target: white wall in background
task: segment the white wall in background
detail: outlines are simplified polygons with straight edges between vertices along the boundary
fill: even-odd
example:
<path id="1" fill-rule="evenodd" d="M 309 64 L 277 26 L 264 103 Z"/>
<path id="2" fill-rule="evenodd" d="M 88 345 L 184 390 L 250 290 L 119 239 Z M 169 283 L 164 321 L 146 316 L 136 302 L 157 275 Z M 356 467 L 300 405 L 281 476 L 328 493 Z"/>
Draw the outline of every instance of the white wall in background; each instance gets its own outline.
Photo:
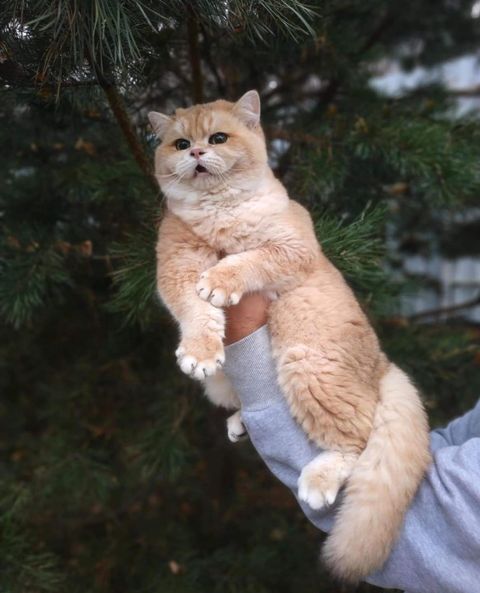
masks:
<path id="1" fill-rule="evenodd" d="M 402 302 L 402 314 L 410 315 L 433 309 L 442 308 L 464 303 L 475 298 L 480 295 L 480 259 L 471 257 L 461 257 L 454 259 L 446 259 L 438 256 L 429 258 L 417 255 L 405 258 L 403 262 L 404 270 L 411 274 L 417 275 L 427 281 L 432 280 L 438 285 L 431 288 L 423 288 L 414 294 L 403 297 Z M 452 316 L 459 317 L 475 322 L 480 323 L 480 305 L 475 307 L 461 311 L 455 311 L 448 315 L 441 315 L 441 320 Z"/>

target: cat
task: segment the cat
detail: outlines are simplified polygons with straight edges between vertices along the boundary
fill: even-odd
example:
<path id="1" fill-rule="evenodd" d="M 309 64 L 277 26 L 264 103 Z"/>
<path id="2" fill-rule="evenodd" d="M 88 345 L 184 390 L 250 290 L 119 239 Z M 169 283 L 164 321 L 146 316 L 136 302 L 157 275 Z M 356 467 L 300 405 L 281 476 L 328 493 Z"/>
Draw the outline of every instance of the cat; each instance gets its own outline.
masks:
<path id="1" fill-rule="evenodd" d="M 224 307 L 238 303 L 246 292 L 266 291 L 275 296 L 269 307 L 268 324 L 279 384 L 293 414 L 310 439 L 326 450 L 301 470 L 297 496 L 315 510 L 332 506 L 342 486 L 345 492 L 331 532 L 323 547 L 323 557 L 334 575 L 348 581 L 357 581 L 382 566 L 393 546 L 403 518 L 430 461 L 427 419 L 417 391 L 406 374 L 387 359 L 369 322 L 341 274 L 322 253 L 308 211 L 287 196 L 287 191 L 268 166 L 266 143 L 260 122 L 260 99 L 257 91 L 249 91 L 234 103 L 222 100 L 178 110 L 171 116 L 151 111 L 149 118 L 153 131 L 161 141 L 155 153 L 155 175 L 167 200 L 167 209 L 159 229 L 157 248 L 157 278 L 159 295 L 179 324 L 181 339 L 176 354 L 181 371 L 204 382 L 207 395 L 214 404 L 238 411 L 228 421 L 229 438 L 236 441 L 243 433 L 239 400 L 221 368 L 224 361 Z"/>

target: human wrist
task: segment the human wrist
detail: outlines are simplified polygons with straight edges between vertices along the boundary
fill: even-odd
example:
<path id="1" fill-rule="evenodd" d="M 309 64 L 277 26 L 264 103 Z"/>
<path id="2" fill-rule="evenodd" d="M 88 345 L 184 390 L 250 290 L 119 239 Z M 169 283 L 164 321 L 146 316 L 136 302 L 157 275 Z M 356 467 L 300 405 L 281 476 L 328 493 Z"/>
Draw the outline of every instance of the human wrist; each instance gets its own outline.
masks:
<path id="1" fill-rule="evenodd" d="M 267 320 L 267 310 L 269 302 L 265 296 L 260 293 L 252 293 L 244 296 L 239 303 L 226 309 L 225 345 L 227 346 L 235 343 L 252 334 L 266 324 Z"/>
<path id="2" fill-rule="evenodd" d="M 275 364 L 271 356 L 270 335 L 266 325 L 259 328 L 249 335 L 226 347 L 225 352 L 226 356 L 224 371 L 231 381 L 243 406 L 252 409 L 264 408 L 269 404 L 282 398 L 278 385 Z"/>

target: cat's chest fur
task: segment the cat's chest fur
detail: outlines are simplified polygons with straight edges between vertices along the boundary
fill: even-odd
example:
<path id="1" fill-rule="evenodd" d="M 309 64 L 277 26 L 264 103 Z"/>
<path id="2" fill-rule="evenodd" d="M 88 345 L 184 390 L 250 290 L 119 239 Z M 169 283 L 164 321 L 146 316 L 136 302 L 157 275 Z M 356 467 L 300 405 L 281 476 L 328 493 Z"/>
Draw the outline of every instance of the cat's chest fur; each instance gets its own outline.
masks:
<path id="1" fill-rule="evenodd" d="M 227 199 L 217 196 L 211 199 L 205 199 L 197 204 L 182 205 L 169 203 L 169 208 L 187 224 L 197 236 L 210 245 L 215 252 L 225 255 L 237 253 L 258 247 L 268 239 L 268 229 L 277 215 L 288 206 L 288 197 L 261 193 L 251 196 L 243 196 Z"/>

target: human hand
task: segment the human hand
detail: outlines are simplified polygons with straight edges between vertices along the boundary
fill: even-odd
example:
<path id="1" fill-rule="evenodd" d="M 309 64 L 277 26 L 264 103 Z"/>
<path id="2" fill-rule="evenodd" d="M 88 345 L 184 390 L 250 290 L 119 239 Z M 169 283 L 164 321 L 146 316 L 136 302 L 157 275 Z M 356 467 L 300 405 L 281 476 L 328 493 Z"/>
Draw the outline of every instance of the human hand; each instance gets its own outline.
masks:
<path id="1" fill-rule="evenodd" d="M 225 345 L 231 344 L 249 335 L 264 325 L 267 321 L 267 312 L 270 301 L 263 293 L 251 293 L 244 295 L 238 304 L 229 307 L 225 309 L 226 316 Z"/>

